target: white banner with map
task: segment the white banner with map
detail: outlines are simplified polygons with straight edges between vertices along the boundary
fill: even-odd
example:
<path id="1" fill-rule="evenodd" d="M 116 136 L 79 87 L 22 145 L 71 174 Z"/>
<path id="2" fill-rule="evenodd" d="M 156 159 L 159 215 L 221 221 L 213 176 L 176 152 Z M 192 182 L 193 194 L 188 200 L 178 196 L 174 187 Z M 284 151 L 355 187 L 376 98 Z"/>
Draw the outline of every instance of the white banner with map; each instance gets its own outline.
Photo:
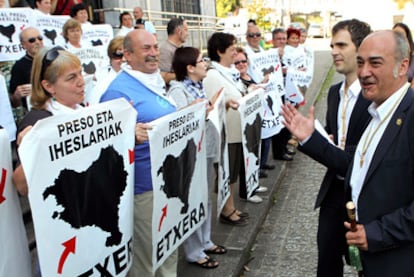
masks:
<path id="1" fill-rule="evenodd" d="M 64 15 L 41 15 L 40 13 L 36 13 L 34 27 L 38 29 L 40 33 L 43 37 L 43 43 L 45 47 L 53 47 L 59 45 L 64 47 L 66 43 L 62 33 L 63 26 L 68 19 L 70 19 L 70 16 Z"/>
<path id="2" fill-rule="evenodd" d="M 1 126 L 6 129 L 9 136 L 9 141 L 14 141 L 16 137 L 16 129 L 17 131 L 16 125 L 14 119 L 8 92 L 6 85 L 5 79 L 1 74 L 0 76 L 0 126 Z"/>
<path id="3" fill-rule="evenodd" d="M 31 277 L 31 262 L 25 228 L 24 227 L 21 208 L 18 195 L 12 180 L 12 163 L 11 146 L 8 135 L 5 129 L 0 129 L 0 217 L 1 221 L 0 228 L 0 276 L 12 276 Z"/>
<path id="4" fill-rule="evenodd" d="M 149 137 L 154 200 L 152 221 L 153 255 L 153 268 L 154 272 L 177 247 L 205 221 L 207 209 L 207 186 L 205 136 L 205 130 L 206 102 L 201 102 L 180 110 L 151 122 L 153 129 L 148 131 Z"/>
<path id="5" fill-rule="evenodd" d="M 242 134 L 242 141 L 244 158 L 245 168 L 245 176 L 247 193 L 247 197 L 250 197 L 255 188 L 259 186 L 260 151 L 261 147 L 261 132 L 262 120 L 261 116 L 263 107 L 262 105 L 263 91 L 261 88 L 250 93 L 239 100 L 240 105 L 238 109 L 240 113 Z"/>
<path id="6" fill-rule="evenodd" d="M 24 8 L 10 8 L 6 9 L 0 9 L 0 61 L 12 61 L 20 59 L 27 52 L 22 48 L 19 37 L 20 32 L 25 28 L 29 26 L 34 26 L 34 18 L 32 9 Z"/>
<path id="7" fill-rule="evenodd" d="M 217 217 L 219 217 L 224 206 L 227 200 L 230 196 L 230 183 L 228 150 L 227 136 L 226 115 L 226 106 L 224 94 L 223 90 L 216 100 L 214 104 L 214 109 L 208 113 L 208 118 L 214 126 L 219 137 L 218 151 L 218 168 L 217 177 L 218 183 L 217 206 Z"/>
<path id="8" fill-rule="evenodd" d="M 249 73 L 258 85 L 264 88 L 262 123 L 262 138 L 268 138 L 280 132 L 280 130 L 284 127 L 281 123 L 281 118 L 280 113 L 282 104 L 281 97 L 285 95 L 284 82 L 278 49 L 269 49 L 269 50 L 249 55 Z M 266 75 L 270 76 L 268 82 L 264 84 L 260 84 Z"/>
<path id="9" fill-rule="evenodd" d="M 35 230 L 39 260 L 42 276 L 94 276 L 98 275 L 113 276 L 126 276 L 132 262 L 133 212 L 134 150 L 135 141 L 134 136 L 136 112 L 125 99 L 118 99 L 96 105 L 92 108 L 78 109 L 63 115 L 57 115 L 38 121 L 29 133 L 25 136 L 19 149 L 19 153 L 29 187 L 29 197 Z"/>

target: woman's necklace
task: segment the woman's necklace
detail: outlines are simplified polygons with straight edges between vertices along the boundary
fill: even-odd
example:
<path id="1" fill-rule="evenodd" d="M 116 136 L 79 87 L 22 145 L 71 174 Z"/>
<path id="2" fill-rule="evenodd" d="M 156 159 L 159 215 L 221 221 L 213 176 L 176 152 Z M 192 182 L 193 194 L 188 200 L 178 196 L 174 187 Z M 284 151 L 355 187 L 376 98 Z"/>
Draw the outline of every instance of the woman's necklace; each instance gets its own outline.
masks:
<path id="1" fill-rule="evenodd" d="M 371 125 L 368 133 L 364 140 L 360 157 L 360 167 L 362 168 L 363 165 L 365 160 L 365 155 L 371 143 L 377 132 L 382 125 L 390 116 L 400 102 L 405 93 L 401 93 L 401 94 L 397 100 L 385 116 L 379 123 L 371 135 L 372 127 L 372 125 Z"/>

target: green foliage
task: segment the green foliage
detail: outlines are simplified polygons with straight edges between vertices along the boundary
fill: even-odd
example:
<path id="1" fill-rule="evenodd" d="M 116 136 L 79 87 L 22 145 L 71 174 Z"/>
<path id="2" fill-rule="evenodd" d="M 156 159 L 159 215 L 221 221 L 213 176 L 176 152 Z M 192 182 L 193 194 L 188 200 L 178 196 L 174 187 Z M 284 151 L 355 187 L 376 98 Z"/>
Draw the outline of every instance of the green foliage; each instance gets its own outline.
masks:
<path id="1" fill-rule="evenodd" d="M 251 18 L 255 19 L 257 24 L 262 31 L 271 31 L 272 27 L 272 23 L 271 20 L 270 15 L 273 12 L 271 8 L 265 6 L 267 5 L 264 4 L 268 3 L 263 0 L 253 0 L 247 5 L 248 13 Z"/>
<path id="2" fill-rule="evenodd" d="M 229 13 L 232 13 L 238 9 L 241 5 L 240 0 L 217 0 L 216 3 L 216 11 L 217 17 L 227 17 Z"/>

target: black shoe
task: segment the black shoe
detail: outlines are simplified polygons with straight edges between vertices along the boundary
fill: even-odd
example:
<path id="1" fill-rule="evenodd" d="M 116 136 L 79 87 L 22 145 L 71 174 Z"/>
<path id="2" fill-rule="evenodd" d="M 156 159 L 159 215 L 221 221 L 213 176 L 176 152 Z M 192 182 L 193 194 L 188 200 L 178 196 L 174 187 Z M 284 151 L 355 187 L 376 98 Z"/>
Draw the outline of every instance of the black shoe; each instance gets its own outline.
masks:
<path id="1" fill-rule="evenodd" d="M 261 169 L 266 170 L 274 170 L 275 169 L 275 165 L 272 165 L 266 164 L 262 166 L 261 165 Z"/>
<path id="2" fill-rule="evenodd" d="M 266 178 L 269 176 L 263 171 L 265 170 L 260 170 L 259 173 L 259 178 Z"/>

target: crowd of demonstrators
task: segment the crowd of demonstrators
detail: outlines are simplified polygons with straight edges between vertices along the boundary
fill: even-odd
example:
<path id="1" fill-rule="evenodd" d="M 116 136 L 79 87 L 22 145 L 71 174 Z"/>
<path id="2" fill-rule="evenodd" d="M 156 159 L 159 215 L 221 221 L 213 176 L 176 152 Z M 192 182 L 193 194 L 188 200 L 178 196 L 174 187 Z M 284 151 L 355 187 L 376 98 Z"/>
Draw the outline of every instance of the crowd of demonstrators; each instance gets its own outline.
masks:
<path id="1" fill-rule="evenodd" d="M 287 128 L 282 128 L 280 132 L 272 137 L 271 140 L 273 159 L 279 160 L 292 161 L 293 159 L 293 155 L 296 153 L 287 147 L 291 135 Z M 287 43 L 287 31 L 282 28 L 275 28 L 272 32 L 272 40 L 273 48 L 278 48 L 279 58 L 281 63 L 282 69 L 282 73 L 285 78 L 286 75 L 287 67 L 283 60 L 284 50 Z M 282 103 L 284 103 L 286 97 L 282 96 Z"/>
<path id="2" fill-rule="evenodd" d="M 122 12 L 119 16 L 120 25 L 119 29 L 120 28 L 116 35 L 117 36 L 124 36 L 130 32 L 130 31 L 134 30 L 133 19 L 130 13 L 126 11 L 124 12 Z"/>
<path id="3" fill-rule="evenodd" d="M 206 123 L 206 140 L 207 162 L 208 200 L 208 208 L 205 222 L 183 243 L 186 259 L 188 262 L 193 263 L 203 268 L 215 268 L 220 264 L 208 254 L 224 254 L 228 251 L 224 246 L 216 245 L 211 238 L 211 222 L 213 213 L 211 196 L 214 190 L 216 177 L 215 166 L 216 161 L 219 160 L 218 146 L 221 141 L 219 135 L 212 122 L 208 120 Z M 172 66 L 176 76 L 176 80 L 171 81 L 168 96 L 172 98 L 176 104 L 178 109 L 183 108 L 193 103 L 207 98 L 202 81 L 206 77 L 208 66 L 208 61 L 202 57 L 202 53 L 196 48 L 190 47 L 177 48 L 173 58 Z M 228 105 L 233 105 L 236 109 L 238 105 L 237 106 L 230 99 Z M 209 104 L 207 112 L 213 107 Z"/>
<path id="4" fill-rule="evenodd" d="M 273 159 L 292 161 L 294 149 L 287 147 L 292 133 L 301 143 L 300 150 L 329 167 L 314 206 L 320 207 L 318 231 L 318 276 L 332 276 L 334 271 L 340 275 L 343 270 L 342 256 L 346 254 L 346 242 L 360 247 L 366 275 L 376 276 L 378 267 L 395 259 L 405 272 L 413 272 L 402 253 L 410 253 L 412 233 L 400 224 L 411 223 L 412 219 L 403 216 L 399 209 L 412 209 L 412 192 L 395 174 L 399 174 L 411 182 L 412 176 L 399 171 L 381 167 L 388 161 L 376 156 L 375 150 L 390 136 L 391 122 L 397 122 L 405 111 L 403 105 L 407 107 L 407 118 L 396 125 L 406 128 L 412 117 L 408 99 L 413 94 L 410 89 L 405 95 L 407 73 L 410 78 L 412 39 L 407 25 L 396 24 L 393 29 L 403 33 L 410 44 L 409 55 L 405 53 L 406 42 L 402 36 L 385 31 L 370 35 L 362 42 L 370 31 L 369 26 L 357 20 L 340 21 L 332 30 L 332 55 L 337 72 L 344 74 L 345 80 L 329 89 L 326 129 L 339 147 L 329 145 L 314 128 L 312 111 L 309 118 L 302 117 L 292 105 L 286 104 L 283 109 L 287 128 L 283 128 L 280 133 L 262 142 L 259 177 L 266 177 L 266 171 L 275 167 L 267 162 L 272 140 Z M 147 123 L 189 105 L 198 99 L 214 100 L 222 87 L 226 101 L 233 108 L 237 108 L 237 101 L 247 94 L 254 81 L 248 74 L 249 55 L 265 51 L 260 45 L 262 36 L 259 27 L 251 22 L 247 28 L 245 48 L 238 48 L 235 35 L 218 32 L 212 34 L 207 43 L 208 56 L 211 60 L 210 68 L 198 49 L 184 46 L 188 36 L 188 24 L 183 18 L 171 18 L 166 27 L 169 38 L 158 46 L 155 29 L 151 23 L 142 19 L 143 13 L 141 7 L 134 7 L 135 24 L 130 12 L 120 13 L 121 34 L 110 41 L 107 52 L 111 64 L 99 69 L 95 76 L 98 85 L 94 88 L 95 102 L 123 97 L 131 103 L 138 112 L 135 134 L 134 233 L 134 254 L 131 272 L 133 276 L 152 276 L 152 226 L 153 192 L 147 130 L 152 127 Z M 36 28 L 28 27 L 20 33 L 21 44 L 27 54 L 14 64 L 10 86 L 11 99 L 14 107 L 26 107 L 29 94 L 33 110 L 27 114 L 19 126 L 19 141 L 39 119 L 79 108 L 84 99 L 85 82 L 81 74 L 82 68 L 78 58 L 61 48 L 44 49 L 42 36 Z M 230 196 L 220 214 L 220 222 L 234 226 L 248 225 L 249 214 L 235 208 L 235 183 L 239 182 L 239 193 L 241 198 L 253 203 L 259 203 L 263 201 L 257 194 L 247 197 L 240 113 L 234 109 L 227 109 L 226 114 L 230 171 Z M 206 222 L 184 242 L 186 260 L 204 268 L 216 268 L 220 263 L 210 255 L 227 253 L 227 249 L 211 241 L 211 197 L 216 171 L 216 137 L 207 133 L 207 172 L 209 189 L 209 202 Z M 64 24 L 63 35 L 68 50 L 81 47 L 82 26 L 87 20 L 87 8 L 78 1 L 67 1 L 72 18 Z M 278 49 L 284 74 L 290 65 L 285 57 L 303 47 L 299 39 L 306 36 L 305 32 L 291 28 L 287 29 L 277 28 L 272 32 L 273 46 Z M 345 188 L 352 191 L 352 199 L 356 202 L 360 224 L 356 232 L 347 232 L 343 223 Z M 390 146 L 390 157 L 398 152 L 400 164 L 410 167 L 409 149 L 404 148 L 412 139 L 409 130 L 400 133 L 394 131 L 397 143 Z M 379 186 L 386 191 L 391 189 L 391 179 L 381 173 L 370 175 L 372 179 L 365 179 L 372 167 L 378 166 L 377 158 L 381 169 L 393 176 L 401 191 L 408 192 L 398 199 L 389 193 L 377 197 L 375 186 Z M 156 276 L 176 276 L 177 255 L 176 250 L 157 271 Z M 21 166 L 16 166 L 13 178 L 19 193 L 27 195 L 27 183 Z M 47 7 L 56 4 L 64 14 L 68 6 L 59 6 L 60 1 L 41 0 L 37 8 L 47 14 Z M 379 54 L 384 72 L 372 64 Z M 381 209 L 380 198 L 389 198 L 391 204 Z M 266 187 L 259 186 L 254 193 L 267 191 Z M 374 103 L 368 108 L 369 101 L 362 99 L 361 94 Z M 389 230 L 393 237 L 385 236 L 383 230 Z M 207 124 L 207 132 L 211 132 L 211 124 Z M 70 82 L 67 75 L 76 76 Z M 357 154 L 351 162 L 355 149 Z M 348 179 L 343 180 L 348 170 Z M 379 48 L 378 43 L 383 44 L 384 48 Z M 373 111 L 369 117 L 367 110 Z M 409 240 L 410 246 L 404 247 Z M 397 250 L 386 250 L 392 247 Z"/>
<path id="5" fill-rule="evenodd" d="M 344 75 L 344 80 L 334 85 L 329 89 L 325 129 L 327 133 L 332 135 L 334 144 L 329 143 L 313 126 L 313 117 L 307 118 L 303 117 L 299 114 L 296 115 L 296 122 L 287 126 L 301 143 L 299 149 L 306 154 L 325 165 L 328 169 L 320 188 L 314 208 L 320 208 L 317 237 L 318 255 L 317 276 L 343 276 L 344 256 L 349 263 L 348 251 L 345 238 L 346 228 L 342 225 L 345 219 L 344 204 L 345 187 L 344 182 L 344 177 L 354 154 L 355 148 L 371 117 L 368 112 L 368 107 L 371 102 L 365 99 L 361 92 L 361 87 L 357 74 L 358 67 L 357 62 L 357 51 L 363 39 L 372 32 L 370 26 L 364 22 L 354 19 L 339 22 L 332 28 L 331 53 L 336 71 Z"/>
<path id="6" fill-rule="evenodd" d="M 224 94 L 226 101 L 232 99 L 239 100 L 247 93 L 247 89 L 241 81 L 239 71 L 234 66 L 234 62 L 236 55 L 236 38 L 234 35 L 220 32 L 216 32 L 209 38 L 207 47 L 208 55 L 211 60 L 211 67 L 203 81 L 206 92 L 208 98 L 212 98 L 217 91 L 224 87 Z M 244 191 L 244 195 L 246 195 L 246 189 L 245 170 L 242 145 L 241 118 L 239 112 L 231 109 L 226 112 L 226 120 L 227 130 L 230 179 L 230 195 L 224 206 L 220 218 L 220 222 L 236 226 L 247 225 L 248 214 L 237 209 L 234 202 L 234 186 L 239 179 L 240 189 Z"/>
<path id="7" fill-rule="evenodd" d="M 398 32 L 399 32 L 405 36 L 408 41 L 410 48 L 411 54 L 410 58 L 410 62 L 408 74 L 408 83 L 409 81 L 414 88 L 414 43 L 412 33 L 409 27 L 405 24 L 401 22 L 397 22 L 393 27 L 392 30 Z"/>
<path id="8" fill-rule="evenodd" d="M 179 18 L 171 18 L 167 25 L 167 40 L 160 43 L 160 62 L 159 67 L 164 80 L 167 85 L 168 85 L 170 81 L 175 79 L 175 75 L 172 69 L 172 59 L 176 49 L 183 46 L 186 41 L 188 37 L 188 28 L 187 21 L 180 17 Z"/>

